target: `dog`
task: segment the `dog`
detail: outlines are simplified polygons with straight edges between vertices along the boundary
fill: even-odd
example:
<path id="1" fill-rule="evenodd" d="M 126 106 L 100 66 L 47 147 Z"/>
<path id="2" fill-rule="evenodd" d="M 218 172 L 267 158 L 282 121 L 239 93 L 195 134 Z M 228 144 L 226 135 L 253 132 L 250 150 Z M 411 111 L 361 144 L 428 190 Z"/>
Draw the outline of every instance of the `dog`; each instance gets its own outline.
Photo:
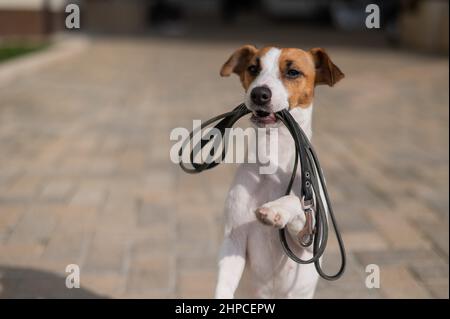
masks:
<path id="1" fill-rule="evenodd" d="M 301 168 L 297 171 L 292 194 L 283 196 L 290 179 L 295 159 L 295 147 L 291 135 L 274 113 L 287 108 L 308 137 L 312 137 L 312 117 L 314 90 L 315 86 L 323 84 L 333 86 L 345 76 L 332 61 L 324 49 L 316 48 L 306 51 L 294 48 L 266 47 L 259 49 L 251 45 L 244 45 L 236 50 L 221 68 L 220 76 L 228 76 L 234 73 L 238 75 L 245 92 L 245 105 L 252 112 L 251 121 L 256 128 L 277 128 L 279 145 L 277 154 L 270 155 L 277 166 L 275 174 L 259 175 L 260 163 L 245 163 L 240 165 L 228 194 L 225 205 L 225 237 L 220 251 L 218 276 L 215 294 L 215 298 L 233 298 L 245 268 L 248 268 L 251 278 L 253 298 L 313 298 L 318 279 L 318 275 L 313 264 L 297 264 L 285 254 L 279 241 L 278 229 L 286 227 L 288 235 L 288 243 L 297 256 L 305 260 L 312 257 L 312 247 L 303 248 L 296 238 L 305 225 L 305 216 L 299 195 Z"/>

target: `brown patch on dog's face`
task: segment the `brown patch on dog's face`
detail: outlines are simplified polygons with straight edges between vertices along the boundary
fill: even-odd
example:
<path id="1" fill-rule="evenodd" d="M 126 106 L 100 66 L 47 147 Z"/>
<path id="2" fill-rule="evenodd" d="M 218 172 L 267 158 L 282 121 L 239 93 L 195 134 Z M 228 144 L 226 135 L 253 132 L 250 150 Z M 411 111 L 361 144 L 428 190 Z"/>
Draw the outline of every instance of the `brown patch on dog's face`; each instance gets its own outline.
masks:
<path id="1" fill-rule="evenodd" d="M 265 47 L 259 50 L 255 47 L 251 45 L 244 45 L 235 51 L 222 67 L 220 73 L 221 76 L 229 76 L 232 72 L 238 75 L 245 90 L 246 91 L 253 81 L 258 75 L 261 69 L 261 57 L 265 55 L 272 47 Z"/>
<path id="2" fill-rule="evenodd" d="M 265 47 L 261 49 L 256 51 L 252 57 L 248 60 L 247 66 L 242 75 L 242 83 L 245 90 L 246 91 L 253 81 L 254 81 L 261 71 L 262 66 L 261 63 L 261 58 L 273 47 Z"/>
<path id="3" fill-rule="evenodd" d="M 289 106 L 290 109 L 297 107 L 308 107 L 311 103 L 314 95 L 315 77 L 315 67 L 310 55 L 306 52 L 302 50 L 293 48 L 286 48 L 281 50 L 279 61 L 280 77 L 284 86 L 288 92 Z"/>
<path id="4" fill-rule="evenodd" d="M 248 67 L 251 62 L 256 60 L 254 58 L 259 49 L 251 45 L 244 45 L 235 51 L 230 57 L 224 64 L 221 69 L 220 74 L 222 76 L 229 76 L 232 72 L 238 75 L 244 88 L 247 89 L 251 82 L 254 78 L 249 73 Z"/>

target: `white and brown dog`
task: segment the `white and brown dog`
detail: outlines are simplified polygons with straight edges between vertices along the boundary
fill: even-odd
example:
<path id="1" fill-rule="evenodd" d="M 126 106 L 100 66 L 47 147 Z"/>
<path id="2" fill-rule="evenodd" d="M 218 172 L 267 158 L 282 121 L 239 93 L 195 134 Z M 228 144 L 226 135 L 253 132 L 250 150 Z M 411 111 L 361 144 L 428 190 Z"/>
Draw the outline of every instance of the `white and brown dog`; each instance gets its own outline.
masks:
<path id="1" fill-rule="evenodd" d="M 289 181 L 293 167 L 295 152 L 293 140 L 286 128 L 277 119 L 274 113 L 283 109 L 288 109 L 310 139 L 312 134 L 311 127 L 314 89 L 316 85 L 325 84 L 332 86 L 345 76 L 332 61 L 324 50 L 319 48 L 306 51 L 293 48 L 285 48 L 267 47 L 259 49 L 251 45 L 245 45 L 234 52 L 222 67 L 220 74 L 224 77 L 236 72 L 245 90 L 245 105 L 253 113 L 251 120 L 256 127 L 278 127 L 278 154 L 273 154 L 277 169 L 274 175 L 259 175 L 259 164 L 244 163 L 239 167 L 226 201 L 225 210 L 225 236 L 220 255 L 218 280 L 215 294 L 216 298 L 233 298 L 245 267 L 249 268 L 255 297 L 264 298 L 312 298 L 316 287 L 318 277 L 313 264 L 299 265 L 286 256 L 279 242 L 278 228 L 288 227 L 288 241 L 293 251 L 302 259 L 309 259 L 313 255 L 310 248 L 305 249 L 294 239 L 305 223 L 305 217 L 299 197 L 301 168 L 299 168 L 293 189 L 295 194 L 283 196 Z"/>

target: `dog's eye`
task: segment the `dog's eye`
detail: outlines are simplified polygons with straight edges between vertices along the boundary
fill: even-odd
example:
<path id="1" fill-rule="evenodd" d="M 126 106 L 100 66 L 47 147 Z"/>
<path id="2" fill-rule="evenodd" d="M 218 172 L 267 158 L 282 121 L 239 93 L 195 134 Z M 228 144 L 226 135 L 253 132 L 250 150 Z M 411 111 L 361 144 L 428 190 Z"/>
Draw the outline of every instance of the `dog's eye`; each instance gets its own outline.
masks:
<path id="1" fill-rule="evenodd" d="M 252 76 L 256 76 L 259 72 L 258 67 L 255 65 L 251 65 L 248 67 L 248 71 Z"/>
<path id="2" fill-rule="evenodd" d="M 297 78 L 298 77 L 303 75 L 303 73 L 297 70 L 293 69 L 289 69 L 286 73 L 287 77 L 293 79 Z"/>

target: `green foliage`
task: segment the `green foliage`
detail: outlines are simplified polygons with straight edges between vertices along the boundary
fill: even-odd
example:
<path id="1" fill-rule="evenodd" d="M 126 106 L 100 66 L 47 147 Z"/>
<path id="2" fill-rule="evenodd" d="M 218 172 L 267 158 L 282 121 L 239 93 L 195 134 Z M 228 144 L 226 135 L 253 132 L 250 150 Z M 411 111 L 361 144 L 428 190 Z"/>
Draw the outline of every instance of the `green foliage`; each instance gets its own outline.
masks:
<path id="1" fill-rule="evenodd" d="M 26 45 L 19 45 L 21 44 L 16 45 L 0 44 L 0 63 L 7 60 L 23 55 L 38 51 L 48 47 L 48 44 Z"/>

